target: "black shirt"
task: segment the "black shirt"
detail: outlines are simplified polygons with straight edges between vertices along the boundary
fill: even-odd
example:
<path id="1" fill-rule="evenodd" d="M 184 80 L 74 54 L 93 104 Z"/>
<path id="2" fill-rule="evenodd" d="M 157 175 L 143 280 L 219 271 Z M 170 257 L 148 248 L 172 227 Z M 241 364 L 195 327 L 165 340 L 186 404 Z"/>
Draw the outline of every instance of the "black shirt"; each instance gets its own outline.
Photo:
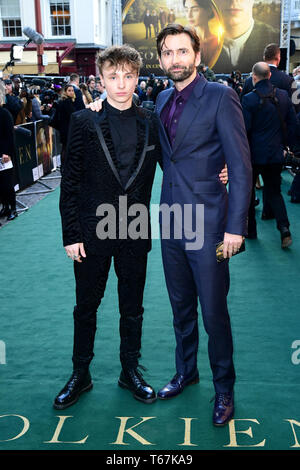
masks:
<path id="1" fill-rule="evenodd" d="M 106 101 L 106 108 L 108 116 L 108 120 L 113 143 L 118 164 L 118 171 L 123 186 L 124 188 L 132 173 L 135 160 L 137 141 L 137 132 L 136 113 L 133 106 L 130 108 L 122 111 L 115 108 Z"/>

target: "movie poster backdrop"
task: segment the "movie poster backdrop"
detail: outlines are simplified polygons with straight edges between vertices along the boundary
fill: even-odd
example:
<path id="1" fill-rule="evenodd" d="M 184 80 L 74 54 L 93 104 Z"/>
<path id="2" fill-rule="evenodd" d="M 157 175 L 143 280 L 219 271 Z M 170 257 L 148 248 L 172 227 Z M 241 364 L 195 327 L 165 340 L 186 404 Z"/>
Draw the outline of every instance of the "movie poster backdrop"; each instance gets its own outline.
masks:
<path id="1" fill-rule="evenodd" d="M 214 70 L 215 73 L 230 73 L 236 69 L 243 73 L 249 73 L 254 63 L 262 59 L 265 46 L 271 43 L 279 44 L 280 34 L 281 0 L 122 0 L 123 43 L 131 44 L 141 53 L 144 65 L 140 75 L 148 75 L 152 73 L 158 76 L 163 74 L 157 59 L 156 46 L 156 36 L 163 27 L 169 23 L 176 23 L 193 26 L 196 30 L 200 38 L 201 48 L 201 62 Z"/>

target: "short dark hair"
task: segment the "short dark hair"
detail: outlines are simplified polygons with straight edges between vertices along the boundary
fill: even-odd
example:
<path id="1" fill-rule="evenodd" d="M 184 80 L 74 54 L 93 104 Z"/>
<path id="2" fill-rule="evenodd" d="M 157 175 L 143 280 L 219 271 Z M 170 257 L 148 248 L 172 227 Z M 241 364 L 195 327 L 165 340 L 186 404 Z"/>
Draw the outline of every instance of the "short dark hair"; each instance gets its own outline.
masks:
<path id="1" fill-rule="evenodd" d="M 138 73 L 142 65 L 142 59 L 140 53 L 130 45 L 125 44 L 121 46 L 112 46 L 99 53 L 97 60 L 97 65 L 99 69 L 100 74 L 102 75 L 102 69 L 105 62 L 109 62 L 110 65 L 116 67 L 120 65 L 124 66 L 126 64 L 130 65 L 133 70 Z"/>
<path id="2" fill-rule="evenodd" d="M 79 79 L 81 77 L 76 73 L 72 73 L 70 76 L 70 81 L 74 81 Z"/>
<path id="3" fill-rule="evenodd" d="M 193 49 L 196 54 L 200 51 L 200 41 L 195 29 L 191 27 L 187 26 L 183 26 L 179 24 L 169 24 L 160 31 L 158 35 L 156 40 L 157 50 L 159 57 L 161 57 L 161 51 L 167 36 L 172 35 L 176 35 L 184 33 L 190 37 Z"/>
<path id="4" fill-rule="evenodd" d="M 274 60 L 280 51 L 280 46 L 279 48 L 278 44 L 272 43 L 265 47 L 263 54 L 263 57 L 265 61 L 270 60 Z"/>

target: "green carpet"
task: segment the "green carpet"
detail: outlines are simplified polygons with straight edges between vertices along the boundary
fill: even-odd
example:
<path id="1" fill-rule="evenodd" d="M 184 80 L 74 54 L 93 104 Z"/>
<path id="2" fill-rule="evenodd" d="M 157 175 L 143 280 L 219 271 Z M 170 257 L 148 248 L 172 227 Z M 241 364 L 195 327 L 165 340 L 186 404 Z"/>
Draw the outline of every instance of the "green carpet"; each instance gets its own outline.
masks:
<path id="1" fill-rule="evenodd" d="M 207 337 L 199 315 L 200 342 L 199 357 L 200 384 L 189 387 L 174 400 L 145 405 L 134 400 L 129 392 L 118 387 L 117 380 L 120 371 L 119 358 L 118 314 L 115 273 L 111 271 L 104 299 L 99 310 L 94 360 L 91 368 L 94 384 L 93 390 L 83 395 L 77 404 L 61 412 L 52 409 L 53 399 L 70 375 L 73 334 L 74 281 L 72 264 L 65 254 L 61 241 L 60 218 L 58 208 L 59 189 L 48 195 L 34 207 L 0 230 L 1 261 L 0 274 L 1 289 L 0 368 L 0 450 L 145 450 L 149 451 L 166 450 L 186 451 L 203 450 L 257 450 L 292 450 L 300 448 L 300 411 L 299 402 L 300 368 L 297 351 L 291 347 L 296 340 L 300 346 L 299 309 L 300 301 L 299 278 L 300 252 L 300 205 L 290 203 L 286 195 L 291 181 L 290 175 L 284 172 L 283 193 L 286 199 L 294 242 L 290 250 L 284 251 L 280 248 L 280 237 L 273 221 L 260 221 L 261 203 L 257 210 L 259 240 L 248 240 L 245 253 L 231 260 L 231 285 L 229 304 L 234 339 L 237 379 L 235 391 L 236 405 L 235 421 L 223 428 L 214 428 L 211 423 L 213 388 L 207 354 Z M 144 376 L 154 388 L 159 389 L 174 375 L 174 339 L 171 310 L 165 286 L 160 254 L 160 242 L 154 239 L 149 261 L 144 305 L 145 309 L 142 356 L 141 363 L 148 369 Z M 158 170 L 153 190 L 153 203 L 158 203 L 161 184 L 161 174 Z"/>

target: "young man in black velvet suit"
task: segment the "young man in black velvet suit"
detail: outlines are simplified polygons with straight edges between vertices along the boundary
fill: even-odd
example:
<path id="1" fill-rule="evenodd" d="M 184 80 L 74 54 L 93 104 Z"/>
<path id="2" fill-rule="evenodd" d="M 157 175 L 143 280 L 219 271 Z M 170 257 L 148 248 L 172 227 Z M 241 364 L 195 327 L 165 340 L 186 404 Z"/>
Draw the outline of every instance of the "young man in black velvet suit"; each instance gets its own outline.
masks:
<path id="1" fill-rule="evenodd" d="M 63 242 L 67 255 L 73 260 L 76 283 L 76 303 L 74 313 L 73 375 L 55 399 L 54 404 L 55 409 L 63 409 L 75 403 L 82 392 L 91 389 L 92 383 L 89 366 L 94 355 L 93 351 L 96 328 L 96 313 L 103 296 L 112 260 L 118 280 L 118 288 L 120 319 L 120 358 L 122 369 L 118 384 L 130 390 L 135 398 L 145 403 L 153 403 L 156 399 L 156 394 L 152 387 L 145 382 L 138 368 L 138 358 L 140 354 L 143 313 L 143 298 L 148 252 L 151 248 L 149 208 L 152 186 L 157 162 L 160 157 L 160 148 L 155 115 L 133 104 L 132 97 L 137 83 L 141 60 L 139 53 L 129 46 L 114 46 L 99 54 L 98 65 L 107 93 L 107 98 L 101 111 L 97 113 L 87 109 L 74 113 L 71 119 L 65 168 L 61 184 L 60 206 L 63 234 Z M 127 204 L 128 210 L 125 215 L 127 228 L 134 218 L 127 215 L 133 205 L 139 204 L 148 209 L 145 224 L 149 232 L 136 239 L 120 232 L 119 224 L 122 219 L 120 202 Z M 112 222 L 105 217 L 107 208 L 114 210 L 117 223 L 115 236 L 106 239 L 102 227 Z"/>

